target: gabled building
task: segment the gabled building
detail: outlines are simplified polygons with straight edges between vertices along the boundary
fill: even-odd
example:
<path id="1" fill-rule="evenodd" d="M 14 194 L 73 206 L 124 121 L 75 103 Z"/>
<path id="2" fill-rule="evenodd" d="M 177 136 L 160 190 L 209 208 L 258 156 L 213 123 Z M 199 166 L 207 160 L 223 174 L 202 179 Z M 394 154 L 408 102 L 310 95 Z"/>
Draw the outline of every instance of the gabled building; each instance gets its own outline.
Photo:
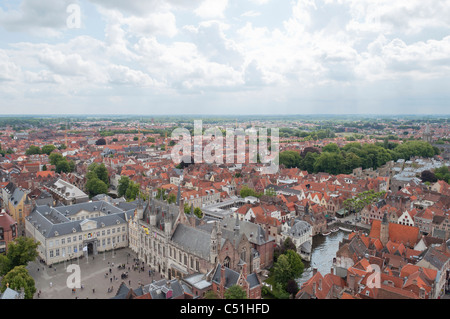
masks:
<path id="1" fill-rule="evenodd" d="M 1 212 L 0 213 L 0 254 L 6 253 L 8 246 L 9 243 L 15 239 L 18 235 L 18 231 L 17 222 L 9 215 L 3 211 Z"/>
<path id="2" fill-rule="evenodd" d="M 219 263 L 215 268 L 211 279 L 212 285 L 212 290 L 217 294 L 219 298 L 224 299 L 226 290 L 235 285 L 240 286 L 246 293 L 248 299 L 261 299 L 261 291 L 262 285 L 258 277 L 255 273 L 247 274 L 247 265 L 244 263 L 240 272 L 235 271 Z"/>

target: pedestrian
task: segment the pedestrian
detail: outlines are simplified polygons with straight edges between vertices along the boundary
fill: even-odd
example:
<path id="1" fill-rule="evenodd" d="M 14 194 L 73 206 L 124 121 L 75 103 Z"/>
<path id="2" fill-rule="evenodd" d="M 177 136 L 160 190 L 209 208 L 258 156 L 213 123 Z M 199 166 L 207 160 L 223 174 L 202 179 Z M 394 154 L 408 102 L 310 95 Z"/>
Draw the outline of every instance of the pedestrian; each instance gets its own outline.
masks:
<path id="1" fill-rule="evenodd" d="M 93 288 L 93 293 L 95 293 L 95 288 Z"/>
<path id="2" fill-rule="evenodd" d="M 50 287 L 52 287 L 52 282 L 50 282 Z"/>
<path id="3" fill-rule="evenodd" d="M 129 280 L 129 286 L 131 286 L 131 280 Z"/>
<path id="4" fill-rule="evenodd" d="M 110 277 L 110 283 L 112 283 L 112 277 Z"/>

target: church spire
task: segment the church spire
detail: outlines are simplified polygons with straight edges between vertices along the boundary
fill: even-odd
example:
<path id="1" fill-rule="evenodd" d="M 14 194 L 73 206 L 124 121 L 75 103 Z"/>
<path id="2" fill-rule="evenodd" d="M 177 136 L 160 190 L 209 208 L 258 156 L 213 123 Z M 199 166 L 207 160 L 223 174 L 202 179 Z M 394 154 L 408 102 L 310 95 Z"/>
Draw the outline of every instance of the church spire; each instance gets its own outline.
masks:
<path id="1" fill-rule="evenodd" d="M 179 185 L 178 184 L 178 189 L 176 201 L 176 205 L 179 206 L 181 197 L 181 181 Z"/>
<path id="2" fill-rule="evenodd" d="M 385 212 L 380 226 L 380 240 L 384 247 L 386 245 L 389 240 L 389 222 L 387 216 L 387 212 Z"/>

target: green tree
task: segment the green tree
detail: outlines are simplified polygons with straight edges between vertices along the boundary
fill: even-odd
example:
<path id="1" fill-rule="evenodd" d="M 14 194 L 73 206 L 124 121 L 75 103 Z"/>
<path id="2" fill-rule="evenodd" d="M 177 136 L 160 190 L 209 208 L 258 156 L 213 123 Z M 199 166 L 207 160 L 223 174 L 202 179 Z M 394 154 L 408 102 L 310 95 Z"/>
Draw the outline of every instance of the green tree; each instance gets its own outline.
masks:
<path id="1" fill-rule="evenodd" d="M 278 257 L 276 264 L 275 262 L 273 269 L 274 277 L 274 278 L 277 283 L 280 283 L 283 288 L 285 288 L 287 283 L 290 279 L 294 279 L 293 275 L 293 271 L 287 255 L 283 254 Z"/>
<path id="2" fill-rule="evenodd" d="M 65 158 L 59 153 L 51 153 L 49 156 L 49 160 L 52 165 L 56 165 L 59 161 L 63 160 Z"/>
<path id="3" fill-rule="evenodd" d="M 435 169 L 434 174 L 437 179 L 440 180 L 447 181 L 445 182 L 450 183 L 450 172 L 448 167 L 446 166 L 442 166 L 442 167 Z"/>
<path id="4" fill-rule="evenodd" d="M 203 213 L 201 209 L 198 207 L 197 206 L 194 210 L 194 214 L 199 218 L 201 219 L 203 217 Z"/>
<path id="5" fill-rule="evenodd" d="M 219 298 L 215 291 L 211 290 L 209 290 L 209 291 L 205 293 L 204 298 L 205 299 L 219 299 Z"/>
<path id="6" fill-rule="evenodd" d="M 35 282 L 24 265 L 14 267 L 12 270 L 11 270 L 2 278 L 0 291 L 4 292 L 8 285 L 12 290 L 20 291 L 23 287 L 25 295 L 25 299 L 32 299 L 34 294 L 36 291 Z"/>
<path id="7" fill-rule="evenodd" d="M 241 188 L 240 192 L 240 196 L 243 198 L 244 198 L 249 196 L 260 197 L 260 194 L 259 194 L 252 189 L 245 185 Z"/>
<path id="8" fill-rule="evenodd" d="M 295 250 L 290 249 L 286 251 L 285 255 L 287 256 L 289 263 L 290 264 L 293 278 L 297 278 L 301 276 L 304 270 L 304 265 L 300 256 Z"/>
<path id="9" fill-rule="evenodd" d="M 336 153 L 340 153 L 340 149 L 338 145 L 334 143 L 330 143 L 328 144 L 322 148 L 322 152 Z"/>
<path id="10" fill-rule="evenodd" d="M 293 151 L 284 151 L 279 154 L 279 164 L 283 165 L 287 168 L 291 168 L 298 167 L 300 166 L 301 158 L 300 153 Z"/>
<path id="11" fill-rule="evenodd" d="M 28 155 L 41 154 L 41 150 L 38 146 L 32 145 L 25 151 L 26 155 Z"/>
<path id="12" fill-rule="evenodd" d="M 121 197 L 125 195 L 130 183 L 130 180 L 128 176 L 121 176 L 118 183 L 118 196 Z"/>
<path id="13" fill-rule="evenodd" d="M 38 255 L 37 248 L 40 243 L 36 242 L 32 239 L 27 237 L 18 237 L 8 245 L 8 249 L 6 254 L 6 258 L 0 258 L 0 276 L 4 275 L 16 266 L 27 265 L 27 263 L 34 260 Z"/>
<path id="14" fill-rule="evenodd" d="M 106 167 L 103 163 L 99 164 L 98 163 L 94 163 L 89 166 L 89 170 L 95 173 L 95 175 L 107 185 L 109 185 L 109 174 Z"/>
<path id="15" fill-rule="evenodd" d="M 100 194 L 106 194 L 108 191 L 108 186 L 101 180 L 95 176 L 88 178 L 85 187 L 91 197 Z"/>
<path id="16" fill-rule="evenodd" d="M 65 159 L 58 161 L 55 169 L 57 173 L 66 172 L 64 173 L 70 172 L 70 166 L 69 162 Z"/>
<path id="17" fill-rule="evenodd" d="M 165 190 L 158 188 L 157 191 L 157 197 L 159 200 L 162 196 L 163 200 L 165 200 L 167 199 L 167 194 L 166 196 Z"/>
<path id="18" fill-rule="evenodd" d="M 50 144 L 48 145 L 43 146 L 41 150 L 42 154 L 45 154 L 50 155 L 51 152 L 57 148 L 54 145 Z"/>
<path id="19" fill-rule="evenodd" d="M 171 195 L 170 193 L 167 199 L 167 201 L 169 204 L 174 203 L 176 202 L 176 198 L 177 198 L 175 194 L 171 193 Z"/>
<path id="20" fill-rule="evenodd" d="M 136 200 L 140 192 L 140 185 L 134 182 L 135 181 L 130 181 L 130 182 L 127 189 L 125 195 L 125 199 L 126 197 L 127 201 L 131 201 Z"/>
<path id="21" fill-rule="evenodd" d="M 225 299 L 247 299 L 247 297 L 246 293 L 242 287 L 238 285 L 233 285 L 225 291 L 224 296 Z"/>

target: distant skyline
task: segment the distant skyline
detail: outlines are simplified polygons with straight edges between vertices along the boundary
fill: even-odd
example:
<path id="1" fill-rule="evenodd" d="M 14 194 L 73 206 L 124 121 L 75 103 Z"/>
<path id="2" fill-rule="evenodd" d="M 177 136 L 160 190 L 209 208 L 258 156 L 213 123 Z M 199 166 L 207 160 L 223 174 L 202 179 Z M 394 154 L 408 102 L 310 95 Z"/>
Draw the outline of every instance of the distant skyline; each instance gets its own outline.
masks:
<path id="1" fill-rule="evenodd" d="M 366 0 L 308 0 L 286 1 L 264 0 L 165 0 L 131 1 L 109 0 L 5 0 L 0 3 L 0 113 L 13 115 L 32 114 L 65 114 L 152 115 L 227 115 L 352 114 L 393 115 L 410 114 L 425 115 L 450 113 L 450 0 Z"/>

